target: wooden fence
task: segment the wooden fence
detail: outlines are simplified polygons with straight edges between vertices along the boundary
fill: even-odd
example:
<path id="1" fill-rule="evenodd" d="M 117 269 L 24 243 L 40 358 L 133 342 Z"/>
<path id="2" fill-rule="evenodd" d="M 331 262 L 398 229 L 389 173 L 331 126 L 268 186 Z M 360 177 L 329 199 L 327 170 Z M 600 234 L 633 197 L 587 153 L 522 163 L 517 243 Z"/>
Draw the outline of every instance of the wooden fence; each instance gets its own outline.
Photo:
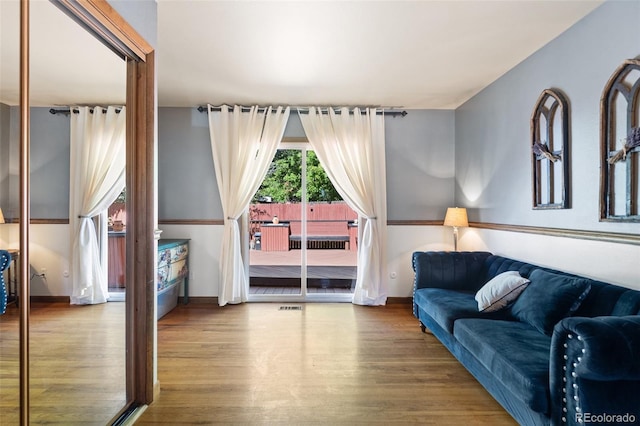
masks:
<path id="1" fill-rule="evenodd" d="M 251 219 L 251 236 L 254 248 L 266 251 L 281 251 L 301 248 L 301 228 L 302 208 L 301 204 L 288 203 L 284 204 L 276 203 L 262 203 L 250 205 Z M 357 219 L 357 215 L 345 202 L 333 202 L 331 203 L 308 203 L 306 207 L 307 211 L 307 247 L 313 249 L 338 249 L 357 250 L 357 225 L 353 222 Z"/>

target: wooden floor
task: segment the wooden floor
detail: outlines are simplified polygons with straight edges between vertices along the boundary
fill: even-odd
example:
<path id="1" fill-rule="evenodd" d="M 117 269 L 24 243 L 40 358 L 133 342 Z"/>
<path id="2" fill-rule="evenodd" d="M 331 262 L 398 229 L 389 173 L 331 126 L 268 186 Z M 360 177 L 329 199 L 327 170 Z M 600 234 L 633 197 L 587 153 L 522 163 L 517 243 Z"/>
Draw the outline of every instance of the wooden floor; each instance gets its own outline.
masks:
<path id="1" fill-rule="evenodd" d="M 422 334 L 408 304 L 395 304 L 384 307 L 364 307 L 347 304 L 297 304 L 252 303 L 222 307 L 206 304 L 179 305 L 158 322 L 158 373 L 161 389 L 160 397 L 144 412 L 136 424 L 315 425 L 400 424 L 467 425 L 516 425 L 514 421 L 432 335 Z M 56 303 L 32 305 L 31 348 L 31 424 L 78 425 L 105 425 L 124 404 L 124 302 L 89 306 L 74 306 Z M 10 306 L 7 314 L 0 316 L 0 422 L 1 426 L 18 424 L 18 339 L 17 308 Z M 300 306 L 302 310 L 279 310 L 283 307 Z"/>
<path id="2" fill-rule="evenodd" d="M 280 310 L 283 304 L 252 303 L 222 307 L 198 304 L 180 305 L 158 322 L 158 373 L 161 389 L 160 396 L 142 415 L 136 424 L 147 425 L 223 424 L 228 425 L 362 425 L 381 424 L 486 425 L 513 425 L 517 424 L 432 335 L 422 334 L 408 304 L 397 304 L 381 307 L 364 307 L 347 304 L 295 304 L 303 310 Z"/>
<path id="3" fill-rule="evenodd" d="M 32 303 L 30 326 L 30 425 L 105 425 L 125 406 L 125 303 L 115 303 L 87 306 L 71 306 L 66 303 Z M 17 308 L 11 304 L 5 314 L 0 316 L 0 426 L 19 425 L 19 317 Z"/>

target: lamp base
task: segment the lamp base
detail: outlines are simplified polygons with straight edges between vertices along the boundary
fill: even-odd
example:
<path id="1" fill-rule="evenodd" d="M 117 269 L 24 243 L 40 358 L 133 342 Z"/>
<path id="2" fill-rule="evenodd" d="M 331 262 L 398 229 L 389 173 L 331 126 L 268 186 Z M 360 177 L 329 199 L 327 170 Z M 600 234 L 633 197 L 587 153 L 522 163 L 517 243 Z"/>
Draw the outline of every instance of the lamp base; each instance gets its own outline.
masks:
<path id="1" fill-rule="evenodd" d="M 458 227 L 453 227 L 454 248 L 454 251 L 458 251 L 458 247 L 457 249 L 458 243 Z"/>

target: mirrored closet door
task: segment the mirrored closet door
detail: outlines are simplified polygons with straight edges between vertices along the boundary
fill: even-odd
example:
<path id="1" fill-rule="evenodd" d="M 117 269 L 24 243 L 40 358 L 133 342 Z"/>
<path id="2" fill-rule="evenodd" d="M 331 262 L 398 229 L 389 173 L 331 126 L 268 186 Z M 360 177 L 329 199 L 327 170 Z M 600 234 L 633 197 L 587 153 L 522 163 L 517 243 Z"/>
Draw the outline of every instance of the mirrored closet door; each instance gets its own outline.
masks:
<path id="1" fill-rule="evenodd" d="M 0 2 L 1 33 L 0 84 L 0 207 L 7 219 L 0 226 L 0 249 L 10 248 L 20 260 L 14 269 L 17 297 L 0 318 L 0 406 L 3 424 L 110 424 L 154 399 L 153 348 L 154 216 L 148 207 L 154 204 L 154 155 L 154 95 L 154 50 L 106 2 L 32 1 L 5 0 Z M 137 259 L 126 268 L 127 279 L 141 283 L 127 291 L 126 302 L 70 305 L 68 295 L 72 293 L 70 190 L 70 118 L 77 106 L 103 106 L 133 104 L 132 111 L 126 111 L 126 181 L 131 187 L 130 229 L 136 233 L 136 239 L 126 238 L 127 256 Z M 28 93 L 27 100 L 19 94 Z"/>

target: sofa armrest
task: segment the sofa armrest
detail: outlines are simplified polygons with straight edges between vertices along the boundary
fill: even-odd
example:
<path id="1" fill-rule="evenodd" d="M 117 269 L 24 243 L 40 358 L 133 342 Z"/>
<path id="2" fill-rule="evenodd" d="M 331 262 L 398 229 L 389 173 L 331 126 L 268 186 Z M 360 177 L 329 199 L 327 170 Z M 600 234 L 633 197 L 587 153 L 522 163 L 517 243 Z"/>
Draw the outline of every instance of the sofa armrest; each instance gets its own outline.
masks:
<path id="1" fill-rule="evenodd" d="M 578 344 L 585 354 L 576 367 L 576 374 L 582 377 L 594 380 L 640 380 L 640 316 L 628 316 L 622 317 L 609 316 L 593 318 L 567 318 L 559 323 L 560 332 L 574 335 L 576 339 L 568 344 Z"/>
<path id="2" fill-rule="evenodd" d="M 6 310 L 7 302 L 7 289 L 5 285 L 3 271 L 8 268 L 9 264 L 11 260 L 11 256 L 9 252 L 4 250 L 0 250 L 0 314 L 4 314 Z"/>
<path id="3" fill-rule="evenodd" d="M 414 252 L 412 258 L 412 265 L 415 273 L 414 286 L 414 291 L 423 288 L 440 288 L 467 291 L 476 291 L 479 286 L 479 281 L 481 276 L 485 260 L 492 254 L 487 252 L 439 252 L 432 251 L 428 252 Z"/>
<path id="4" fill-rule="evenodd" d="M 552 417 L 552 424 L 584 424 L 585 415 L 609 414 L 634 416 L 635 420 L 640 418 L 640 348 L 640 316 L 609 316 L 592 318 L 576 317 L 565 318 L 555 326 L 551 344 L 550 375 L 550 390 L 553 410 Z"/>

